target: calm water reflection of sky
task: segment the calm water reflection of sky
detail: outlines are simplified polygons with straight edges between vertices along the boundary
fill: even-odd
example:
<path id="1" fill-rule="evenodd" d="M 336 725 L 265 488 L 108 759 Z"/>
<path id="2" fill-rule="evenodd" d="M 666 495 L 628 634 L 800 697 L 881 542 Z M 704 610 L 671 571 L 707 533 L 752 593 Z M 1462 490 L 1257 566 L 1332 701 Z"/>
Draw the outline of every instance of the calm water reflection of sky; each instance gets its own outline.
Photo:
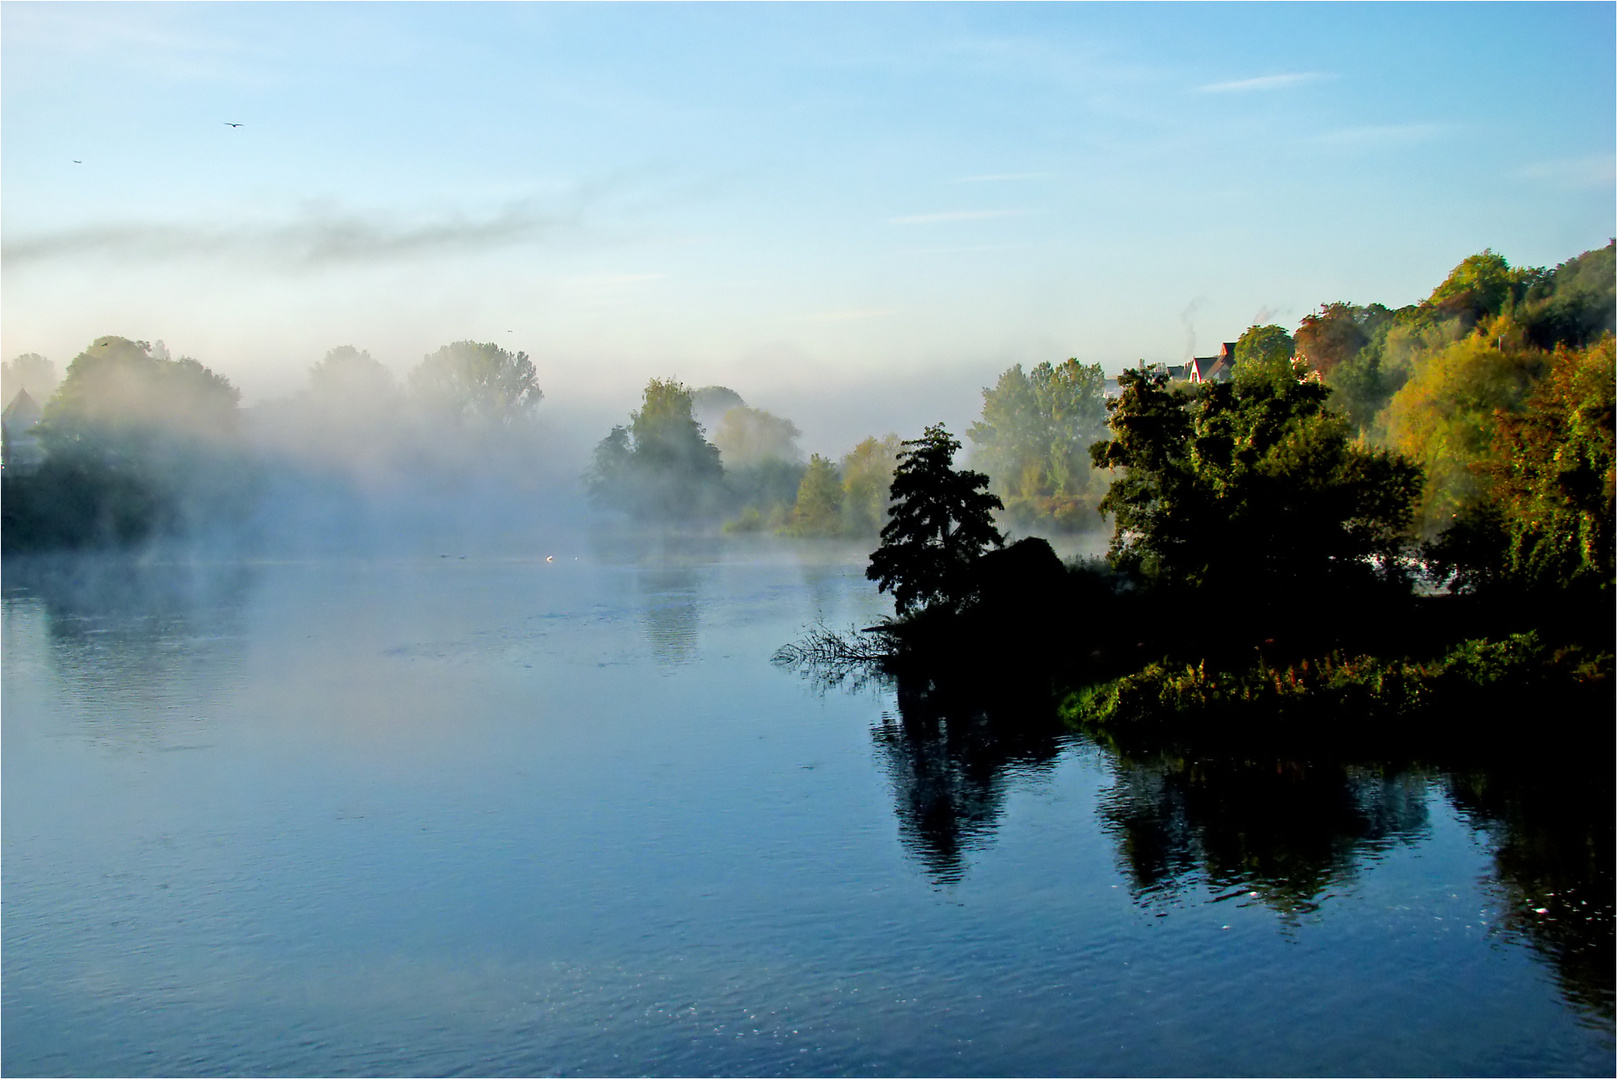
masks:
<path id="1" fill-rule="evenodd" d="M 7 563 L 4 586 L 4 1067 L 8 1073 L 977 1074 L 1610 1074 L 1613 1057 L 1610 791 L 1526 772 L 1201 760 L 1109 750 L 1064 733 L 1006 734 L 942 703 L 902 709 L 889 688 L 826 692 L 768 661 L 810 624 L 866 625 L 883 611 L 853 554 L 716 542 L 581 541 L 544 558 L 411 557 L 247 564 Z"/>

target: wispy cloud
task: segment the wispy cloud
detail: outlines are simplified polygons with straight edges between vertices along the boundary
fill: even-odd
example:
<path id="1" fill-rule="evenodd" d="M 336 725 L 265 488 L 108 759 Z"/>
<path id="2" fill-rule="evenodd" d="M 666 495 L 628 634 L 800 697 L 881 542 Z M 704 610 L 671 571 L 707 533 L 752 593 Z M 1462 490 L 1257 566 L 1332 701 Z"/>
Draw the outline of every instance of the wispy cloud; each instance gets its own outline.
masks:
<path id="1" fill-rule="evenodd" d="M 889 219 L 891 224 L 904 225 L 920 225 L 1024 216 L 1034 212 L 1026 209 L 1000 209 L 996 210 L 961 210 L 903 216 Z"/>
<path id="2" fill-rule="evenodd" d="M 1012 243 L 1008 244 L 984 244 L 939 246 L 908 249 L 911 254 L 989 253 L 994 252 L 1026 250 L 1052 246 L 1047 243 Z"/>
<path id="3" fill-rule="evenodd" d="M 564 287 L 576 289 L 608 289 L 666 279 L 668 275 L 664 273 L 623 273 L 569 278 L 561 282 Z"/>
<path id="4" fill-rule="evenodd" d="M 854 309 L 819 313 L 806 316 L 807 321 L 820 322 L 843 322 L 878 318 L 898 314 L 898 309 L 886 308 L 869 308 L 867 309 Z"/>
<path id="5" fill-rule="evenodd" d="M 1322 148 L 1351 150 L 1406 146 L 1431 140 L 1448 133 L 1452 127 L 1444 124 L 1416 122 L 1386 125 L 1371 125 L 1340 129 L 1312 136 L 1306 141 Z"/>
<path id="6" fill-rule="evenodd" d="M 1312 72 L 1294 72 L 1212 83 L 1197 87 L 1199 93 L 1240 93 L 1278 90 L 1319 81 L 1327 77 L 1324 73 Z"/>
<path id="7" fill-rule="evenodd" d="M 35 78 L 54 65 L 58 79 L 64 59 L 102 69 L 138 70 L 142 79 L 171 81 L 212 80 L 251 84 L 259 81 L 248 71 L 250 48 L 239 39 L 194 30 L 170 8 L 159 5 L 19 5 L 6 10 L 6 35 L 18 54 L 26 59 Z M 184 30 L 173 29 L 175 23 L 189 26 Z"/>
<path id="8" fill-rule="evenodd" d="M 1618 164 L 1611 153 L 1593 156 L 1561 158 L 1530 163 L 1516 170 L 1515 174 L 1518 178 L 1544 184 L 1553 188 L 1569 190 L 1590 189 L 1611 189 L 1618 177 Z"/>
<path id="9" fill-rule="evenodd" d="M 576 215 L 541 213 L 522 202 L 481 217 L 453 214 L 426 220 L 403 220 L 393 216 L 311 208 L 295 219 L 279 222 L 147 222 L 94 224 L 60 231 L 4 238 L 0 245 L 0 258 L 9 268 L 63 258 L 106 258 L 138 262 L 233 258 L 312 270 L 332 265 L 380 263 L 444 254 L 479 252 L 533 242 L 576 225 Z"/>
<path id="10" fill-rule="evenodd" d="M 1024 172 L 1022 173 L 1003 173 L 968 176 L 955 179 L 951 183 L 1013 182 L 1018 181 L 1040 180 L 1053 178 L 1056 174 L 1049 172 Z"/>

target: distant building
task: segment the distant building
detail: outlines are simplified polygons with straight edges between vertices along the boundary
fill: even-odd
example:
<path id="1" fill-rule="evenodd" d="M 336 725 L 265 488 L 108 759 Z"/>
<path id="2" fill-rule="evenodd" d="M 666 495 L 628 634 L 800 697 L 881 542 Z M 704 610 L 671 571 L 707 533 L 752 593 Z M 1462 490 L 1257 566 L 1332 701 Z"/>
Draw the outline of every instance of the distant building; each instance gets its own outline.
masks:
<path id="1" fill-rule="evenodd" d="M 26 390 L 20 390 L 0 415 L 0 467 L 9 472 L 22 473 L 36 470 L 45 457 L 33 429 L 42 417 L 42 411 Z"/>
<path id="2" fill-rule="evenodd" d="M 1148 374 L 1165 376 L 1171 381 L 1183 381 L 1188 378 L 1190 365 L 1180 364 L 1148 363 L 1142 361 L 1138 369 Z"/>
<path id="3" fill-rule="evenodd" d="M 1235 363 L 1235 343 L 1222 343 L 1218 355 L 1210 357 L 1193 358 L 1190 364 L 1186 365 L 1186 379 L 1193 383 L 1230 381 L 1233 376 L 1233 370 Z"/>
<path id="4" fill-rule="evenodd" d="M 1235 343 L 1227 342 L 1221 344 L 1218 354 L 1210 357 L 1193 357 L 1187 364 L 1147 363 L 1142 359 L 1134 369 L 1150 375 L 1162 375 L 1172 382 L 1187 382 L 1195 384 L 1209 382 L 1227 382 L 1232 380 L 1235 363 Z M 1107 397 L 1116 397 L 1120 393 L 1116 377 L 1106 380 L 1105 393 Z"/>

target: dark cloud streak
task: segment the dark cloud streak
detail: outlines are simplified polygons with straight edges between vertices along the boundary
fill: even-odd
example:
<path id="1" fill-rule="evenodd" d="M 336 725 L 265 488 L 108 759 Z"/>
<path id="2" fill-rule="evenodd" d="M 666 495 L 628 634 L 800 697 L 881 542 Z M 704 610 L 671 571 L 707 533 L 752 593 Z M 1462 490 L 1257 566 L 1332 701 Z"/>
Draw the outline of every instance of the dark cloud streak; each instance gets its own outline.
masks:
<path id="1" fill-rule="evenodd" d="M 140 262 L 233 259 L 260 262 L 291 269 L 320 269 L 333 266 L 381 263 L 446 254 L 473 254 L 556 238 L 580 227 L 580 211 L 541 213 L 528 203 L 515 203 L 483 218 L 453 214 L 434 219 L 403 220 L 351 212 L 313 210 L 285 223 L 249 222 L 238 224 L 172 222 L 109 223 L 6 239 L 0 246 L 0 259 L 9 270 L 53 260 L 88 257 Z"/>

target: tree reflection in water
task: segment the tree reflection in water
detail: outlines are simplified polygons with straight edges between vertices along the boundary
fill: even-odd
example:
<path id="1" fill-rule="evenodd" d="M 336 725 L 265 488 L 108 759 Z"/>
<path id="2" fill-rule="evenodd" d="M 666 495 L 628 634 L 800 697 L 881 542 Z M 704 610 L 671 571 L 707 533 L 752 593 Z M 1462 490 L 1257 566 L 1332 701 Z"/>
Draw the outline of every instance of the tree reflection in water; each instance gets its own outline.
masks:
<path id="1" fill-rule="evenodd" d="M 966 870 L 964 854 L 986 843 L 997 826 L 1008 790 L 1017 779 L 1050 772 L 1066 737 L 1046 704 L 1003 701 L 987 706 L 979 696 L 945 694 L 899 682 L 899 719 L 887 714 L 872 729 L 873 740 L 892 782 L 901 841 L 908 852 L 923 865 L 936 885 L 958 882 Z"/>
<path id="2" fill-rule="evenodd" d="M 645 631 L 654 656 L 662 665 L 677 665 L 695 658 L 701 611 L 701 577 L 696 569 L 687 566 L 644 570 L 638 581 L 643 606 L 642 612 Z"/>
<path id="3" fill-rule="evenodd" d="M 141 554 L 94 552 L 7 557 L 3 589 L 8 618 L 35 606 L 44 613 L 49 645 L 48 663 L 57 677 L 76 690 L 72 699 L 90 706 L 78 719 L 92 737 L 119 743 L 165 738 L 175 720 L 188 724 L 208 709 L 197 703 L 219 701 L 245 656 L 243 610 L 256 578 L 253 567 L 244 563 L 196 561 L 182 555 L 166 558 L 156 549 Z"/>
<path id="4" fill-rule="evenodd" d="M 1097 807 L 1137 903 L 1149 907 L 1177 902 L 1192 888 L 1207 888 L 1215 901 L 1253 899 L 1279 914 L 1284 933 L 1295 933 L 1326 898 L 1395 846 L 1418 845 L 1430 836 L 1430 806 L 1441 796 L 1493 843 L 1493 874 L 1485 885 L 1500 897 L 1498 933 L 1526 944 L 1552 964 L 1564 997 L 1594 1023 L 1610 1025 L 1614 1016 L 1614 830 L 1610 745 L 1559 758 L 1513 746 L 1465 761 L 1349 760 L 1325 753 L 1284 757 L 1136 743 L 1101 747 L 1113 779 Z M 1054 721 L 1048 704 L 1034 698 L 1017 701 L 952 682 L 948 688 L 897 679 L 898 717 L 886 715 L 872 727 L 872 740 L 889 775 L 902 843 L 937 885 L 953 884 L 965 874 L 969 854 L 990 842 L 1017 779 L 1051 772 L 1064 745 L 1090 738 L 1067 732 Z"/>
<path id="5" fill-rule="evenodd" d="M 1495 842 L 1494 879 L 1487 884 L 1499 896 L 1505 935 L 1528 944 L 1553 962 L 1560 988 L 1569 1000 L 1610 1027 L 1615 1015 L 1614 975 L 1615 953 L 1613 782 L 1610 745 L 1604 754 L 1572 755 L 1556 770 L 1541 762 L 1455 770 L 1447 777 L 1451 801 L 1473 825 L 1488 832 Z"/>
<path id="6" fill-rule="evenodd" d="M 1214 892 L 1249 892 L 1291 922 L 1316 909 L 1329 889 L 1349 881 L 1364 862 L 1394 844 L 1415 842 L 1428 835 L 1427 775 L 1340 764 L 1191 757 L 1163 751 L 1149 754 L 1111 754 L 1115 781 L 1101 799 L 1100 816 L 1117 843 L 1122 867 L 1137 898 L 1147 904 L 1174 897 L 1199 878 Z"/>
<path id="7" fill-rule="evenodd" d="M 1114 781 L 1099 805 L 1102 818 L 1118 845 L 1119 861 L 1140 903 L 1164 903 L 1198 881 L 1219 894 L 1254 895 L 1292 926 L 1390 845 L 1419 843 L 1428 833 L 1428 791 L 1441 790 L 1464 818 L 1491 838 L 1495 874 L 1484 884 L 1500 898 L 1498 932 L 1527 944 L 1552 963 L 1564 996 L 1584 1013 L 1610 1025 L 1614 1015 L 1614 860 L 1613 783 L 1607 767 L 1611 749 L 1553 760 L 1524 749 L 1463 765 L 1407 766 L 1345 762 L 1322 757 L 1309 761 L 1261 760 L 1136 747 L 1109 752 Z"/>
<path id="8" fill-rule="evenodd" d="M 598 529 L 587 536 L 593 557 L 605 565 L 635 568 L 643 626 L 654 657 L 660 664 L 671 667 L 689 662 L 696 657 L 699 629 L 703 608 L 704 585 L 723 550 L 717 537 L 671 530 Z"/>

